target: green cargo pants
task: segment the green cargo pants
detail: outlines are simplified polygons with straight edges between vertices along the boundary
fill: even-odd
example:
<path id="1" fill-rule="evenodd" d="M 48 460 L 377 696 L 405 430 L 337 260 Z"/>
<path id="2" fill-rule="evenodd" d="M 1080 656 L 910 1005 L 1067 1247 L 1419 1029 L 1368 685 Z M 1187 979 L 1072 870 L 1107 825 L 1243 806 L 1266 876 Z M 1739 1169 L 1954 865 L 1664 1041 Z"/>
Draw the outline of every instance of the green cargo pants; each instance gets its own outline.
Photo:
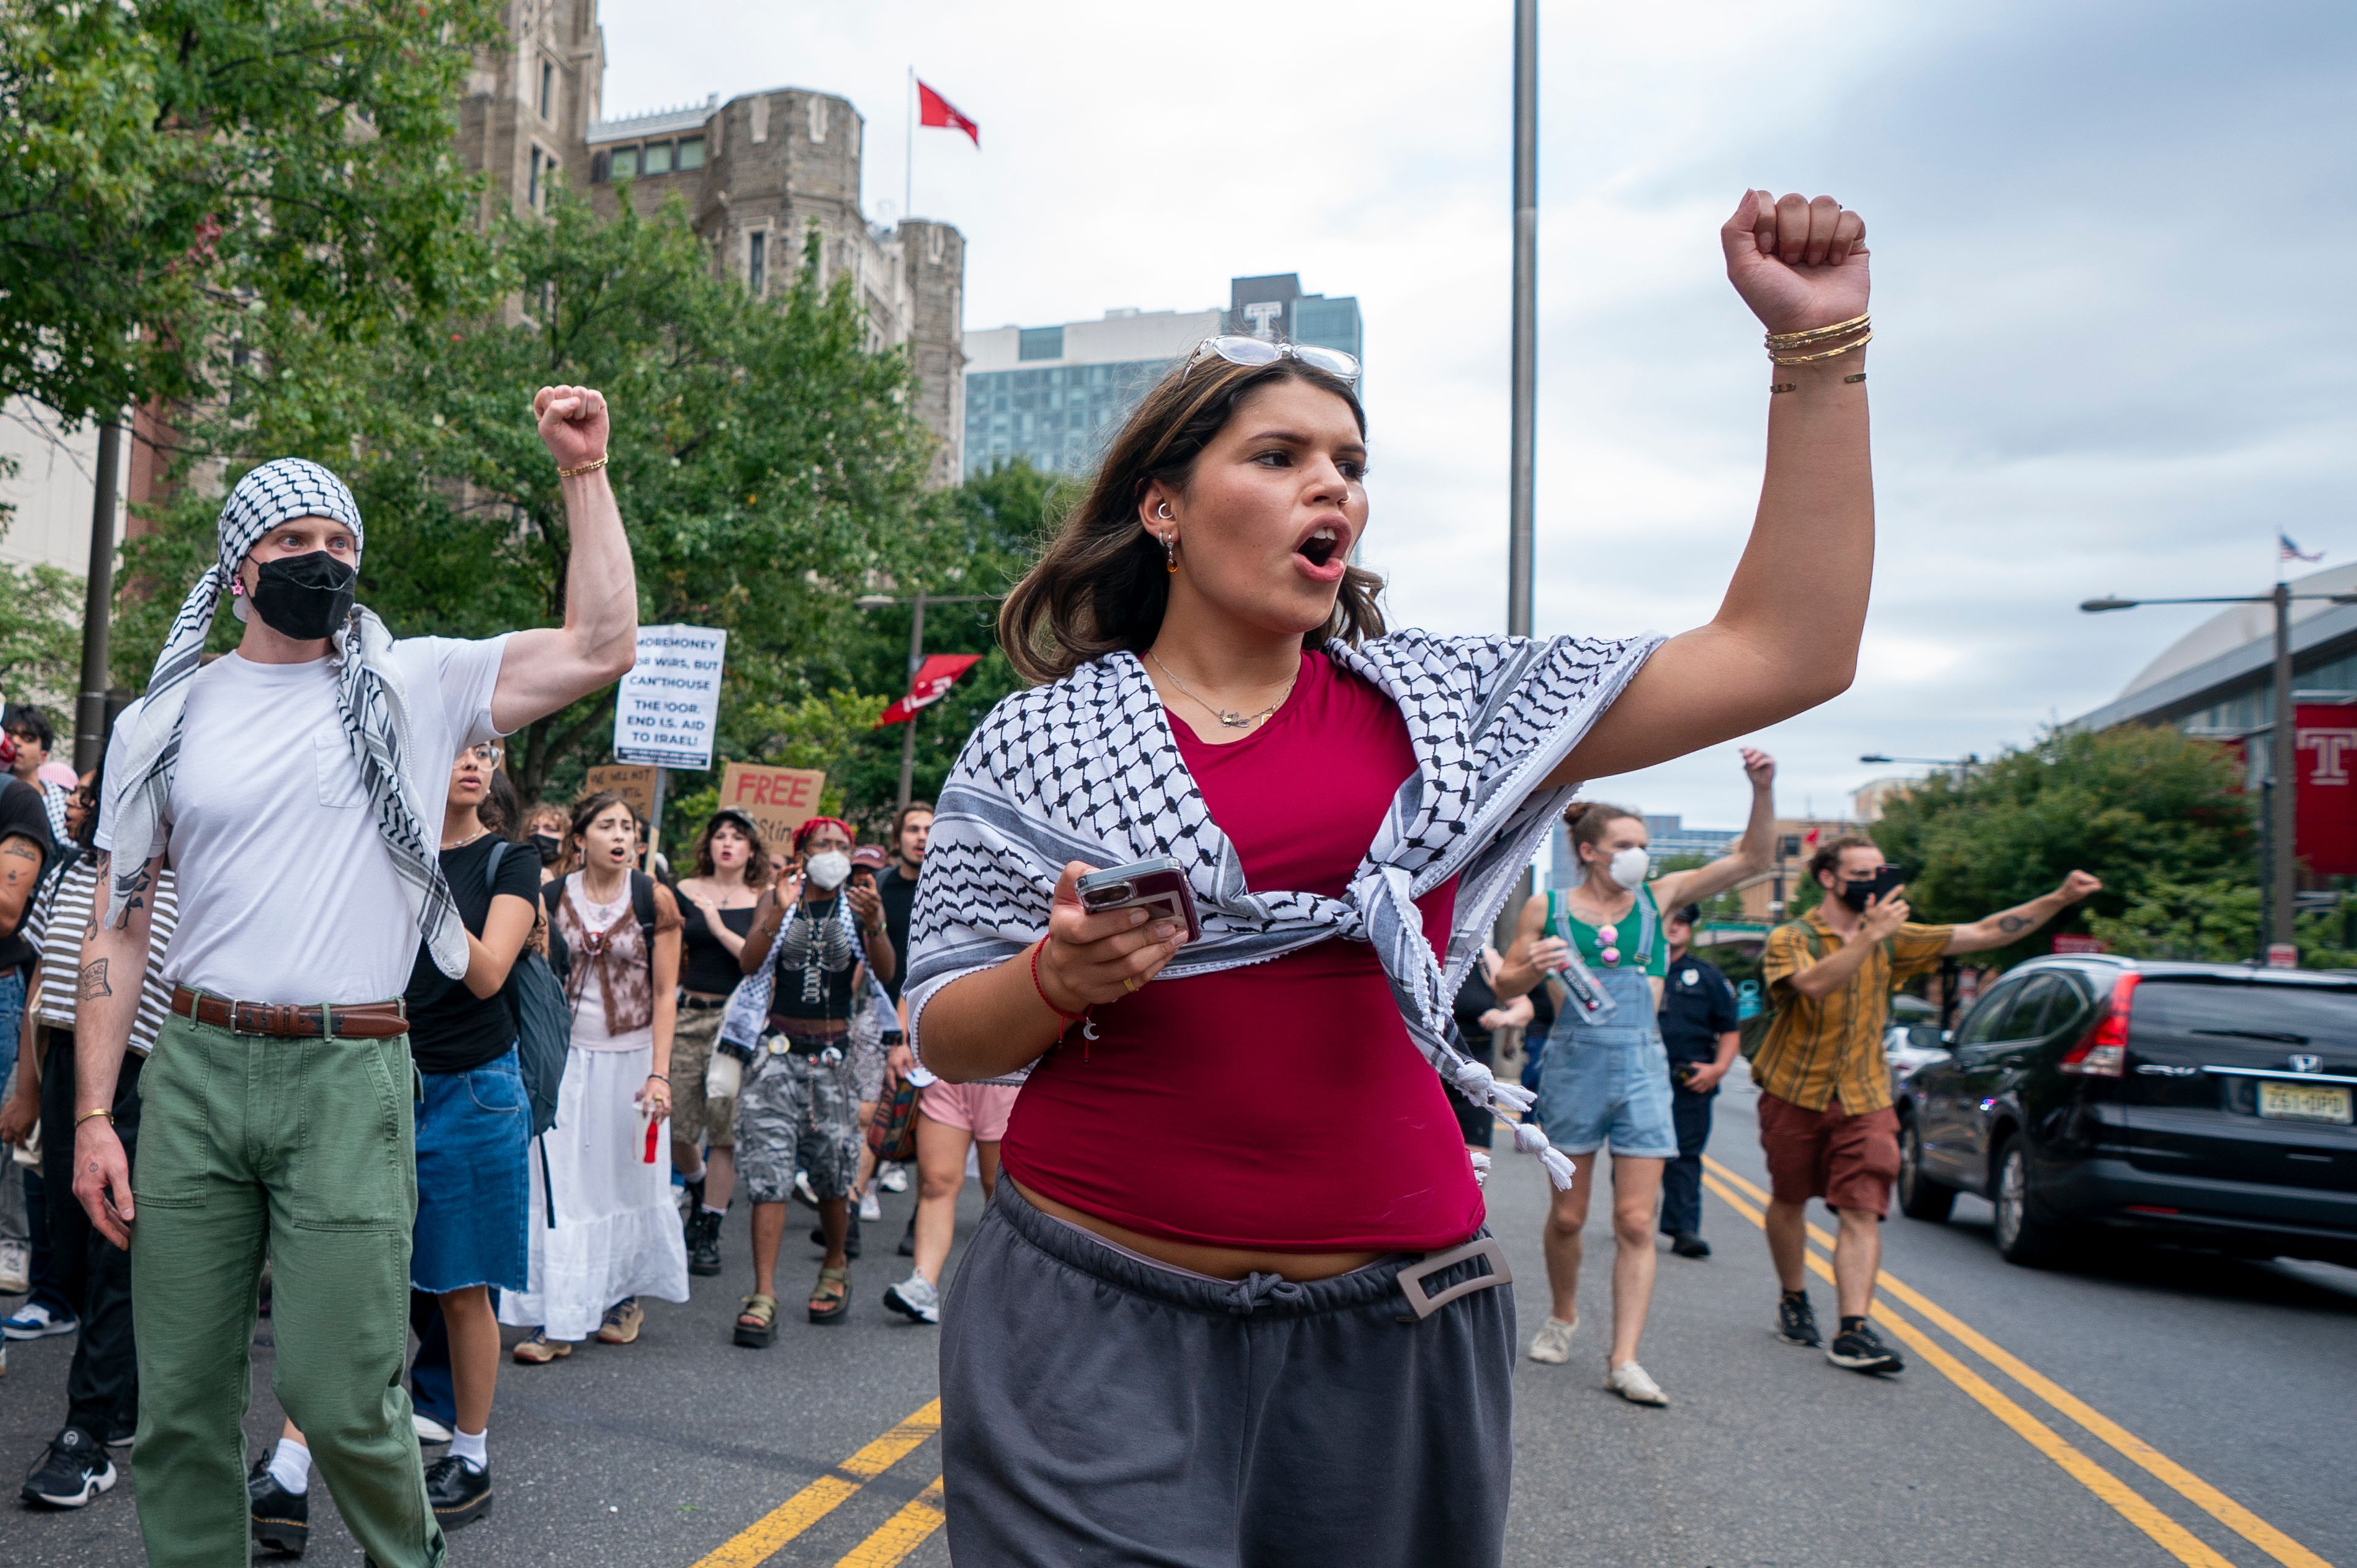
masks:
<path id="1" fill-rule="evenodd" d="M 415 1081 L 406 1039 L 295 1039 L 242 1036 L 172 1015 L 142 1074 L 142 1134 L 134 1176 L 133 1292 L 141 1396 L 133 1466 L 148 1562 L 155 1568 L 212 1568 L 250 1560 L 242 1420 L 250 1402 L 252 1342 L 265 1242 L 272 1265 L 276 1395 L 305 1437 L 344 1521 L 377 1568 L 436 1568 L 445 1562 L 445 1539 L 428 1507 L 403 1370 L 407 1350 L 409 1266 L 415 1201 L 412 1105 Z"/>

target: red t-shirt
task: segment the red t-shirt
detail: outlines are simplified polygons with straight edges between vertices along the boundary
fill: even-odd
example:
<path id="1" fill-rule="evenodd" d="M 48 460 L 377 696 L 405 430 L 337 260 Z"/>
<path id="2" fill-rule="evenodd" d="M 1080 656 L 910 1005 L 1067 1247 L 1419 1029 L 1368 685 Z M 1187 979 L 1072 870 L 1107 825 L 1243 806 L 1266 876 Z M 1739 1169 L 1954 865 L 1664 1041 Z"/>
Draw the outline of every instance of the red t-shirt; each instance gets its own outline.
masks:
<path id="1" fill-rule="evenodd" d="M 1254 1249 L 1434 1251 L 1461 1242 L 1482 1223 L 1484 1209 L 1445 1086 L 1409 1037 L 1372 945 L 1335 938 L 1264 963 L 1155 983 L 1094 1013 L 1100 1037 L 1083 1043 L 1077 1030 L 1034 1069 L 1017 1100 L 1001 1152 L 1020 1186 L 1135 1230 L 1200 1243 Z M 1310 651 L 1288 700 L 1257 732 L 1231 745 L 1206 745 L 1173 714 L 1178 746 L 1214 821 L 1234 845 L 1252 888 L 1341 896 L 1372 841 L 1390 801 L 1416 766 L 1405 725 L 1393 702 L 1373 686 Z M 1418 901 L 1429 940 L 1445 944 L 1457 889 L 1453 879 Z"/>

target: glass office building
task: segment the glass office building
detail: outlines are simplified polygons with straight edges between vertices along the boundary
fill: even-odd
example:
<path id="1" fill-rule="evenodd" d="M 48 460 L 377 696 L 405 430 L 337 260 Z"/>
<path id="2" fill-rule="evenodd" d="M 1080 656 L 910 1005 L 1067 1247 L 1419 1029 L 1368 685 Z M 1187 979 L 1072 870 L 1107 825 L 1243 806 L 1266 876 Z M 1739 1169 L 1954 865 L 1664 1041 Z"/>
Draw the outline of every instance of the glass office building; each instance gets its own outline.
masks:
<path id="1" fill-rule="evenodd" d="M 1189 312 L 1116 310 L 1097 320 L 1034 328 L 1016 326 L 965 333 L 965 465 L 970 474 L 1020 456 L 1043 471 L 1079 477 L 1092 471 L 1116 428 L 1157 380 L 1208 336 L 1238 331 L 1361 352 L 1361 325 L 1356 298 L 1303 295 L 1296 274 L 1232 280 L 1230 306 Z"/>

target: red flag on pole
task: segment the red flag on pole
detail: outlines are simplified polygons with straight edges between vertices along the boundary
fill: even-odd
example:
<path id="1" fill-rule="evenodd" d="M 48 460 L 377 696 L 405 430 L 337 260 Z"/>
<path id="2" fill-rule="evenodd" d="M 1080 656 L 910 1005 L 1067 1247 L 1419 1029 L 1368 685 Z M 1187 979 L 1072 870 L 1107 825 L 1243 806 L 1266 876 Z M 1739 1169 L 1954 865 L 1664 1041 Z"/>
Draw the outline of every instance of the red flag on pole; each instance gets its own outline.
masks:
<path id="1" fill-rule="evenodd" d="M 912 721 L 918 712 L 938 702 L 970 668 L 980 661 L 981 655 L 957 654 L 928 654 L 911 682 L 909 692 L 887 708 L 877 721 L 875 727 Z"/>
<path id="2" fill-rule="evenodd" d="M 922 126 L 950 128 L 963 131 L 979 148 L 978 124 L 961 113 L 931 87 L 919 81 L 917 84 L 920 102 L 920 122 Z"/>

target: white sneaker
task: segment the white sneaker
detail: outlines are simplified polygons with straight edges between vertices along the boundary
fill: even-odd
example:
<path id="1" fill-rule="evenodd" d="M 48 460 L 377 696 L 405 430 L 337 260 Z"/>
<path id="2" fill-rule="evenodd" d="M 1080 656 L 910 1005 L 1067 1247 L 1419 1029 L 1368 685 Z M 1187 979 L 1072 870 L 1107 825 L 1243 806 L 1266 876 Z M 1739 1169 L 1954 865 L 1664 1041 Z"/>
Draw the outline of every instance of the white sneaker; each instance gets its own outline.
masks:
<path id="1" fill-rule="evenodd" d="M 1670 1402 L 1658 1385 L 1640 1365 L 1632 1360 L 1609 1369 L 1604 1387 L 1632 1403 L 1665 1408 Z"/>
<path id="2" fill-rule="evenodd" d="M 1534 1336 L 1528 1351 L 1529 1359 L 1544 1364 L 1562 1364 L 1569 1359 L 1572 1339 L 1577 1326 L 1577 1319 L 1566 1322 L 1550 1316 Z"/>
<path id="3" fill-rule="evenodd" d="M 30 1256 L 28 1242 L 16 1240 L 0 1240 L 0 1294 L 21 1294 L 28 1290 Z"/>
<path id="4" fill-rule="evenodd" d="M 899 1162 L 891 1162 L 883 1165 L 877 1176 L 877 1183 L 884 1190 L 897 1195 L 904 1193 L 909 1188 L 909 1178 L 906 1165 Z"/>
<path id="5" fill-rule="evenodd" d="M 28 1304 L 19 1311 L 0 1323 L 0 1334 L 12 1340 L 25 1340 L 74 1333 L 79 1326 L 78 1319 L 70 1314 L 59 1316 L 39 1304 Z"/>
<path id="6" fill-rule="evenodd" d="M 913 1272 L 908 1280 L 888 1287 L 884 1293 L 884 1304 L 889 1308 L 902 1314 L 916 1322 L 935 1325 L 940 1323 L 939 1298 L 936 1287 L 920 1273 Z"/>
<path id="7" fill-rule="evenodd" d="M 820 1200 L 812 1185 L 807 1171 L 797 1171 L 793 1186 L 793 1192 L 813 1209 L 819 1207 Z"/>
<path id="8" fill-rule="evenodd" d="M 452 1440 L 452 1432 L 450 1428 L 425 1414 L 413 1412 L 413 1427 L 417 1439 L 422 1444 L 449 1444 Z"/>
<path id="9" fill-rule="evenodd" d="M 857 1210 L 859 1218 L 864 1221 L 880 1221 L 883 1217 L 879 1200 L 872 1186 L 861 1197 Z"/>

